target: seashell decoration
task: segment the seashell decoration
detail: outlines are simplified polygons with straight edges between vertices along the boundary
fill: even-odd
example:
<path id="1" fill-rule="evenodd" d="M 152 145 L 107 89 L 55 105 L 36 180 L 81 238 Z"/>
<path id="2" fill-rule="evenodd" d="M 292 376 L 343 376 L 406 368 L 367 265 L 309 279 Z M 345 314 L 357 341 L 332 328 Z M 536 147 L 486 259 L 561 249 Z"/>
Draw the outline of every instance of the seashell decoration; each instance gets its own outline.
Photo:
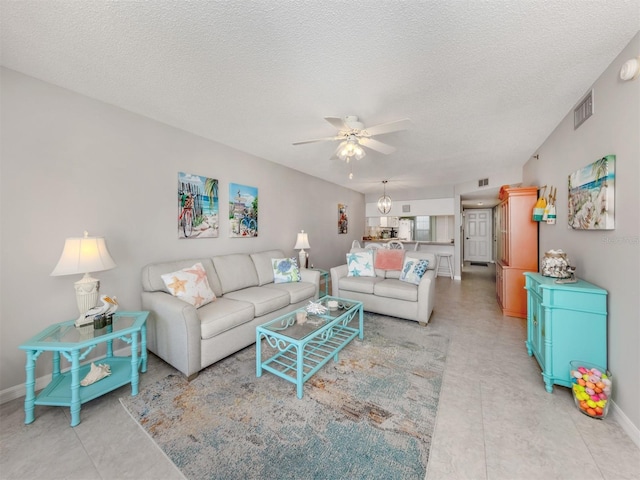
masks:
<path id="1" fill-rule="evenodd" d="M 566 253 L 559 249 L 557 250 L 551 250 L 546 252 L 541 263 L 541 275 L 556 278 L 569 278 L 573 275 L 569 268 L 570 263 Z"/>

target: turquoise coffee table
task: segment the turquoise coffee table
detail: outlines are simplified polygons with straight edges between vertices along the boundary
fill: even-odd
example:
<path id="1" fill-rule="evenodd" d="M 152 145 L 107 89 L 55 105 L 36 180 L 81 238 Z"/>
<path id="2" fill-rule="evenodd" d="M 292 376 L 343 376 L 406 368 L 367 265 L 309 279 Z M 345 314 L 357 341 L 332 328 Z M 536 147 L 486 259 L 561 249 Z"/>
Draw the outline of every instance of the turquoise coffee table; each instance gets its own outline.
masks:
<path id="1" fill-rule="evenodd" d="M 261 377 L 263 369 L 297 385 L 297 398 L 303 398 L 303 384 L 331 359 L 338 362 L 338 353 L 357 336 L 363 340 L 363 303 L 330 296 L 326 296 L 317 301 L 326 306 L 329 300 L 337 300 L 340 308 L 322 315 L 308 314 L 307 322 L 301 325 L 296 322 L 296 311 L 305 311 L 304 308 L 284 315 L 256 328 L 256 377 Z M 276 353 L 262 360 L 262 338 Z M 358 314 L 358 321 L 351 323 Z"/>
<path id="2" fill-rule="evenodd" d="M 139 371 L 147 372 L 146 321 L 149 311 L 139 312 L 118 312 L 114 314 L 112 324 L 95 331 L 92 324 L 85 327 L 75 327 L 75 319 L 52 325 L 19 346 L 27 354 L 26 369 L 25 423 L 30 425 L 34 420 L 35 405 L 69 406 L 71 415 L 71 426 L 75 428 L 80 422 L 80 409 L 82 404 L 127 384 L 131 383 L 132 397 L 138 394 Z M 81 386 L 80 382 L 90 370 L 90 363 L 80 367 L 80 363 L 98 344 L 106 344 L 106 357 L 94 360 L 96 364 L 109 364 L 112 374 L 86 387 Z M 45 351 L 53 351 L 53 364 L 52 381 L 35 397 L 35 367 L 37 358 Z M 131 345 L 131 354 L 127 356 L 113 356 L 113 342 L 117 338 Z M 60 357 L 61 353 L 71 364 L 71 368 L 65 372 L 60 372 Z"/>

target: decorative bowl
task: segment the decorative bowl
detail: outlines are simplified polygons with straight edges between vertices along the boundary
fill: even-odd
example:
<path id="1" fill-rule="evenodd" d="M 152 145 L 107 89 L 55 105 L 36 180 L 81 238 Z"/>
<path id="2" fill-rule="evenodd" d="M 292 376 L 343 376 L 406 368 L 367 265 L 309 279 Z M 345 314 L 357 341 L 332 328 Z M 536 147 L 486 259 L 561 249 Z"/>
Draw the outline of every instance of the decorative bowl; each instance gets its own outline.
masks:
<path id="1" fill-rule="evenodd" d="M 570 375 L 572 383 L 572 392 L 575 405 L 582 413 L 593 418 L 597 418 L 601 419 L 605 418 L 608 412 L 613 385 L 613 376 L 607 369 L 584 361 L 570 361 Z"/>

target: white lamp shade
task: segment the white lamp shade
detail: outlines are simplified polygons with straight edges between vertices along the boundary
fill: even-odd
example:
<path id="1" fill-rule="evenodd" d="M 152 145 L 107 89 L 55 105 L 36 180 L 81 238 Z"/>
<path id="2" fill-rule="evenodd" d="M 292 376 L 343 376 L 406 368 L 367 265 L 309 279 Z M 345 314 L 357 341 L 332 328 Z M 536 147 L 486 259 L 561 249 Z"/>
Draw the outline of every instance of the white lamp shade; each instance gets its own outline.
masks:
<path id="1" fill-rule="evenodd" d="M 116 265 L 109 253 L 104 238 L 100 237 L 90 237 L 85 231 L 85 236 L 81 238 L 75 237 L 66 239 L 63 251 L 58 263 L 51 274 L 51 276 L 58 276 L 102 271 L 114 268 Z"/>
<path id="2" fill-rule="evenodd" d="M 310 248 L 310 246 L 308 238 L 308 234 L 303 231 L 301 231 L 301 232 L 297 234 L 297 238 L 296 243 L 294 247 L 294 249 L 303 249 Z"/>

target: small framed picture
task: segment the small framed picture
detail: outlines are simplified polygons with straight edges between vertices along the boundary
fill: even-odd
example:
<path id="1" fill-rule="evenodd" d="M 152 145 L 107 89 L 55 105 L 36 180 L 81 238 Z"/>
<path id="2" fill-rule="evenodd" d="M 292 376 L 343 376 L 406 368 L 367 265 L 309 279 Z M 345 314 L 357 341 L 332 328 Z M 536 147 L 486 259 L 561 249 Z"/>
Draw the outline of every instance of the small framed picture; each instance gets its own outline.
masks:
<path id="1" fill-rule="evenodd" d="M 347 205 L 343 204 L 338 204 L 338 234 L 348 234 L 348 224 Z"/>

